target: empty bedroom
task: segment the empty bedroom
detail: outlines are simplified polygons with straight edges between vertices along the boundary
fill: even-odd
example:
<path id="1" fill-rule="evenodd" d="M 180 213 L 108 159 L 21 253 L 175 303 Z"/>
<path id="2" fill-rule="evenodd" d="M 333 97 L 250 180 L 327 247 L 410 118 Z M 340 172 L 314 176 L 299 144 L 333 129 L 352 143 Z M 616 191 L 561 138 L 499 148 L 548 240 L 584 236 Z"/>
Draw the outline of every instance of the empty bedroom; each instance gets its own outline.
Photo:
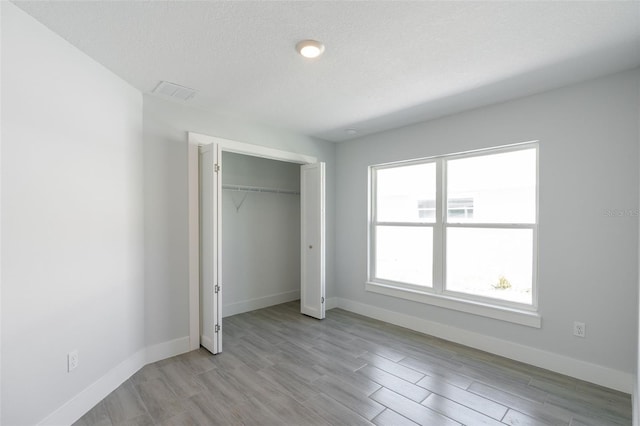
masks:
<path id="1" fill-rule="evenodd" d="M 615 426 L 640 424 L 638 377 L 640 193 L 640 1 L 0 1 L 0 383 L 0 425 L 522 425 Z"/>

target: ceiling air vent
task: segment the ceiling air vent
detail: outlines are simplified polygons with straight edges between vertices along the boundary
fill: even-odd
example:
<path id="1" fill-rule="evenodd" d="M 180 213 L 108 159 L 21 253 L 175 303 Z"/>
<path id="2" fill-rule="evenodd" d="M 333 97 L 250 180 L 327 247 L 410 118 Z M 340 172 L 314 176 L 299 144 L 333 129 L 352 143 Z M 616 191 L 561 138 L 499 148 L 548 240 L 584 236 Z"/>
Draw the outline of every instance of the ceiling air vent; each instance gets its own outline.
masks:
<path id="1" fill-rule="evenodd" d="M 195 95 L 196 91 L 193 89 L 182 86 L 171 82 L 162 81 L 154 88 L 153 93 L 163 96 L 183 101 L 187 101 Z"/>

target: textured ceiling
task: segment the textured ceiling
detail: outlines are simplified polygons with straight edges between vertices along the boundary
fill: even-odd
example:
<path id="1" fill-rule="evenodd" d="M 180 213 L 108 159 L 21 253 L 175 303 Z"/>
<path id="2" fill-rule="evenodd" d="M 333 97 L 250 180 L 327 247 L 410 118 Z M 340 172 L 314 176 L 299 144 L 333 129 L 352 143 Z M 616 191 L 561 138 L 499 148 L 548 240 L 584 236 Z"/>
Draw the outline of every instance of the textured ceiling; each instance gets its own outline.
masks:
<path id="1" fill-rule="evenodd" d="M 335 141 L 351 139 L 344 129 L 353 128 L 363 135 L 525 95 L 640 65 L 640 1 L 613 2 L 442 2 L 356 1 L 164 2 L 158 1 L 20 2 L 14 3 L 144 93 L 151 92 L 161 79 L 196 89 L 198 93 L 187 104 Z M 326 44 L 325 54 L 315 61 L 302 58 L 293 50 L 297 41 L 309 38 L 320 40 Z"/>

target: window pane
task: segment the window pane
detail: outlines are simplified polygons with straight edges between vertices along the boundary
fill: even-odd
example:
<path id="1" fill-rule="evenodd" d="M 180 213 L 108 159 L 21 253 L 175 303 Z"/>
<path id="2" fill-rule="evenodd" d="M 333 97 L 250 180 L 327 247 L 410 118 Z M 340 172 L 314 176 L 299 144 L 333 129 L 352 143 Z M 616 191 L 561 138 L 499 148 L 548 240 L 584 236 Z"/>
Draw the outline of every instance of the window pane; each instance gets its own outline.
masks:
<path id="1" fill-rule="evenodd" d="M 432 287 L 433 242 L 433 229 L 429 227 L 400 227 L 376 226 L 376 259 L 375 264 L 376 278 L 425 286 Z"/>
<path id="2" fill-rule="evenodd" d="M 427 163 L 414 165 L 380 169 L 376 170 L 376 181 L 377 221 L 386 222 L 435 222 L 436 171 L 435 163 Z"/>
<path id="3" fill-rule="evenodd" d="M 536 207 L 536 155 L 535 148 L 517 151 L 451 160 L 447 162 L 447 222 L 452 223 L 534 223 Z"/>
<path id="4" fill-rule="evenodd" d="M 447 228 L 446 275 L 446 286 L 448 290 L 532 305 L 533 233 L 532 229 L 503 229 Z"/>

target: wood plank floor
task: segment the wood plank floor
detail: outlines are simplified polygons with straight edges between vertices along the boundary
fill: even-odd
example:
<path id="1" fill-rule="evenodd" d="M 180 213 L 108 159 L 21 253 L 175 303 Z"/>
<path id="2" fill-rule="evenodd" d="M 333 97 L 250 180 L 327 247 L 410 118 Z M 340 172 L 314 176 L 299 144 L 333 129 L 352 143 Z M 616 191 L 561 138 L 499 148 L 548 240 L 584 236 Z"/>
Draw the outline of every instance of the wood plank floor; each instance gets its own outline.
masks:
<path id="1" fill-rule="evenodd" d="M 365 425 L 550 425 L 595 426 L 631 424 L 631 401 L 628 395 L 547 371 L 337 309 L 328 311 L 326 320 L 318 321 L 299 314 L 299 302 L 293 302 L 226 318 L 223 323 L 224 353 L 214 356 L 202 349 L 146 366 L 79 420 L 76 425 Z"/>

